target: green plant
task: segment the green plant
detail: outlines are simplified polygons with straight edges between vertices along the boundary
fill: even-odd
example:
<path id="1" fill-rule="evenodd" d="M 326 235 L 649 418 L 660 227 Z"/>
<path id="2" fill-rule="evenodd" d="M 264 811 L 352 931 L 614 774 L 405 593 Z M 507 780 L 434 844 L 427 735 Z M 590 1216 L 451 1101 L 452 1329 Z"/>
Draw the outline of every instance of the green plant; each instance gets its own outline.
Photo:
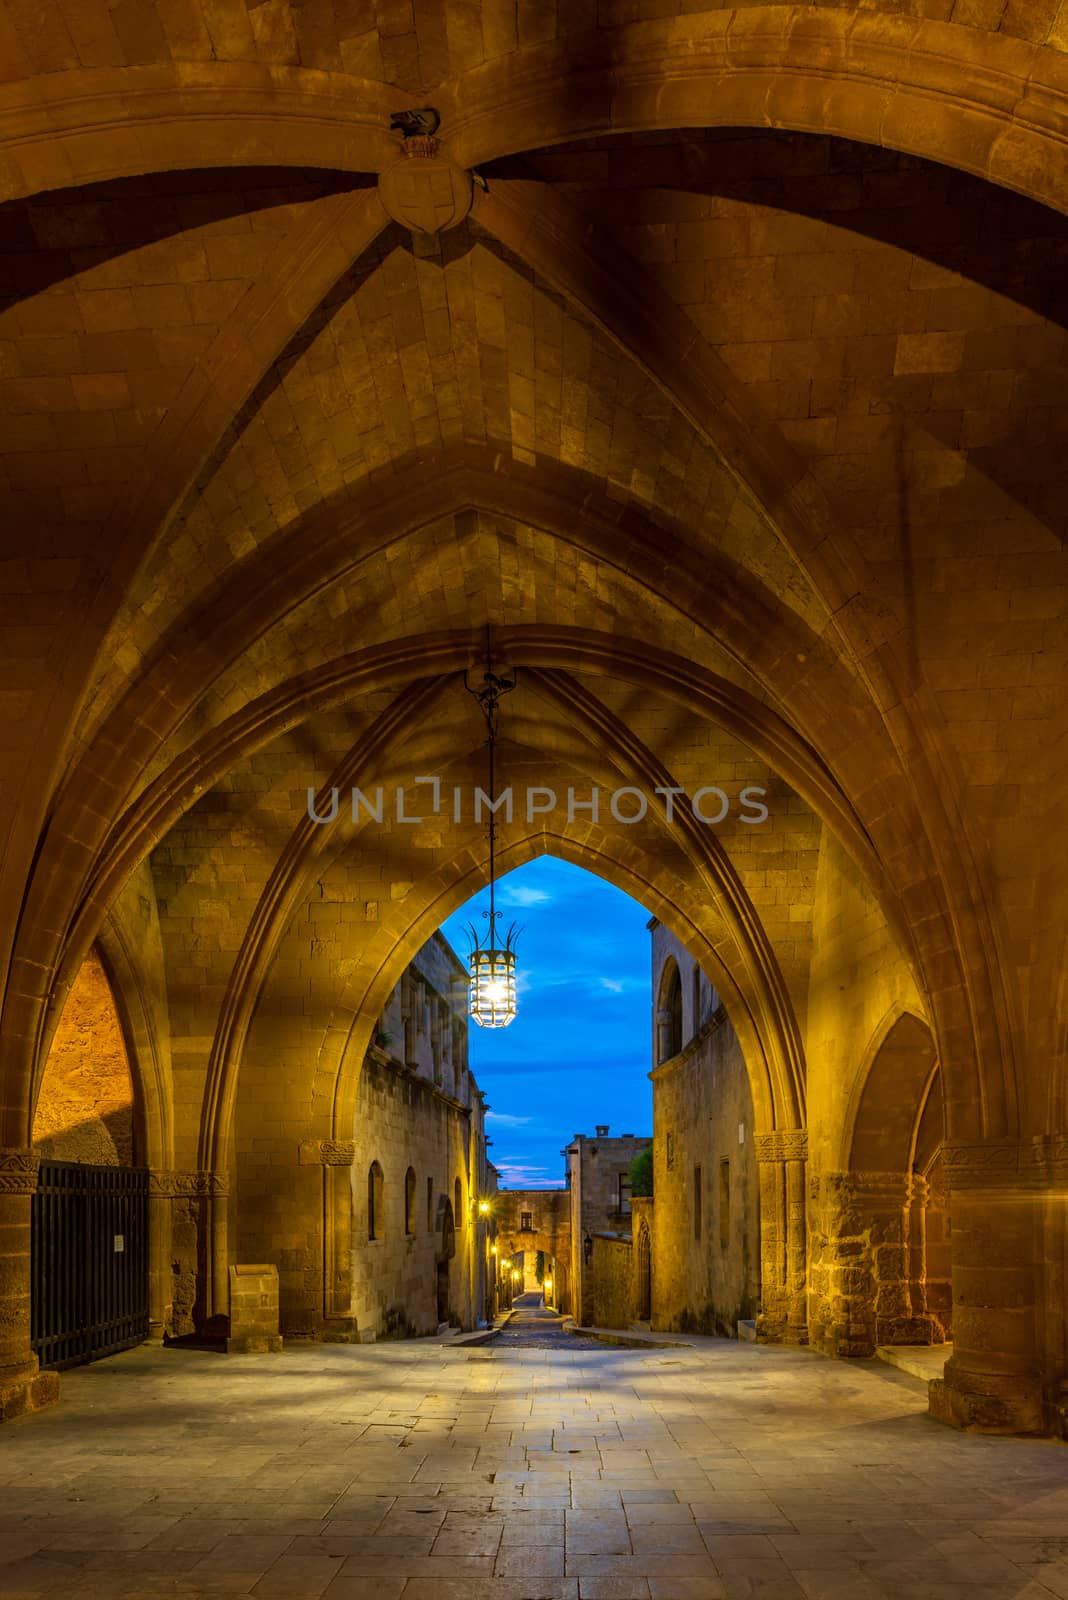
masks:
<path id="1" fill-rule="evenodd" d="M 374 1042 L 377 1046 L 385 1048 L 392 1044 L 393 1040 L 392 1034 L 387 1031 L 381 1030 L 376 1030 L 374 1037 Z"/>
<path id="2" fill-rule="evenodd" d="M 653 1152 L 651 1146 L 630 1162 L 628 1171 L 630 1180 L 632 1197 L 651 1197 L 653 1193 Z"/>

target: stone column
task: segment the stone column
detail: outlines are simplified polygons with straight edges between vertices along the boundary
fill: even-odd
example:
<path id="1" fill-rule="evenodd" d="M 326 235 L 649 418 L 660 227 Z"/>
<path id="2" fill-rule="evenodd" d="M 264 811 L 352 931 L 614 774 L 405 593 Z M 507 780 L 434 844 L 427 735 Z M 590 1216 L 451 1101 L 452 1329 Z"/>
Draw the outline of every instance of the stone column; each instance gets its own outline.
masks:
<path id="1" fill-rule="evenodd" d="M 355 1140 L 303 1140 L 299 1147 L 299 1165 L 319 1165 L 323 1174 L 323 1291 L 322 1322 L 316 1336 L 323 1342 L 348 1343 L 358 1339 L 357 1323 L 352 1306 L 352 1184 L 351 1171 L 355 1157 Z"/>
<path id="2" fill-rule="evenodd" d="M 929 1344 L 941 1338 L 940 1326 L 926 1313 L 923 1278 L 923 1206 L 927 1186 L 922 1178 L 894 1171 L 822 1173 L 813 1179 L 810 1194 L 810 1331 L 813 1344 L 827 1354 L 851 1357 L 870 1357 L 878 1345 L 889 1344 Z"/>
<path id="3" fill-rule="evenodd" d="M 38 1360 L 31 1347 L 31 1292 L 30 1259 L 31 1201 L 37 1186 L 39 1153 L 31 1149 L 0 1148 L 0 1421 L 45 1407 L 59 1399 L 59 1382 L 57 1373 L 40 1371 Z"/>
<path id="4" fill-rule="evenodd" d="M 807 1344 L 805 1175 L 807 1156 L 807 1129 L 785 1129 L 755 1135 L 760 1191 L 761 1285 L 761 1310 L 757 1320 L 757 1341 L 771 1343 Z"/>
<path id="5" fill-rule="evenodd" d="M 954 1348 L 943 1377 L 930 1385 L 930 1413 L 938 1419 L 963 1428 L 992 1433 L 1030 1433 L 1047 1431 L 1045 1388 L 1052 1392 L 1058 1372 L 1041 1373 L 1037 1339 L 1044 1265 L 1043 1201 L 1055 1178 L 1049 1141 L 1038 1140 L 1027 1143 L 1001 1142 L 944 1145 L 943 1160 L 951 1195 Z"/>
<path id="6" fill-rule="evenodd" d="M 148 1207 L 149 1342 L 161 1345 L 165 1335 L 173 1333 L 173 1205 L 174 1191 L 171 1184 L 173 1173 L 156 1171 L 149 1174 Z"/>

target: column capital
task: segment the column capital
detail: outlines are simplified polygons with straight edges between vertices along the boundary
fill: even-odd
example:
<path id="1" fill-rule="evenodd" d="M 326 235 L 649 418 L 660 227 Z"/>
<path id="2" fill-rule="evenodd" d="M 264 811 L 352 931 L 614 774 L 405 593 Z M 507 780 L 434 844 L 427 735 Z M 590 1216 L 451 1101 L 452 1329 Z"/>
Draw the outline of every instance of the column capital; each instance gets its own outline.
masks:
<path id="1" fill-rule="evenodd" d="M 758 1162 L 772 1162 L 788 1160 L 806 1161 L 808 1157 L 808 1131 L 805 1127 L 758 1133 L 753 1137 Z"/>
<path id="2" fill-rule="evenodd" d="M 0 1193 L 11 1194 L 33 1194 L 37 1188 L 40 1153 L 36 1149 L 12 1147 L 2 1147 L 0 1151 Z"/>
<path id="3" fill-rule="evenodd" d="M 974 1190 L 1021 1189 L 1038 1192 L 1068 1183 L 1068 1134 L 1047 1134 L 1020 1141 L 996 1140 L 964 1142 L 948 1141 L 943 1146 L 943 1167 L 950 1190 Z"/>

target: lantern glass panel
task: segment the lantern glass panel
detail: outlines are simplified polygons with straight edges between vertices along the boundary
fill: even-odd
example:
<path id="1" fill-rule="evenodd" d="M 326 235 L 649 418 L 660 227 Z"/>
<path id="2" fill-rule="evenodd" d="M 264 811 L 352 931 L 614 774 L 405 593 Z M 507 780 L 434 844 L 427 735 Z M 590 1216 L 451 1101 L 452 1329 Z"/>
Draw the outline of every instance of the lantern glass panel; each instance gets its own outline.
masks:
<path id="1" fill-rule="evenodd" d="M 517 1008 L 516 993 L 515 953 L 509 950 L 491 949 L 477 949 L 471 952 L 469 971 L 469 1014 L 481 1027 L 498 1028 L 507 1026 L 515 1017 Z"/>

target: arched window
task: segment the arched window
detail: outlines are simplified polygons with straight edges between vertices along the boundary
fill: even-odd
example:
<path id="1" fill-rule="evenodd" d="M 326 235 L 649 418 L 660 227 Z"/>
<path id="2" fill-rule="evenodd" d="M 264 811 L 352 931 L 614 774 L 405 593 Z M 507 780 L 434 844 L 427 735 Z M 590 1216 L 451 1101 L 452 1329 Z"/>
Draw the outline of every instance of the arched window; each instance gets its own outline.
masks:
<path id="1" fill-rule="evenodd" d="M 699 964 L 695 963 L 692 976 L 692 1014 L 691 1037 L 696 1036 L 702 1024 L 701 1007 L 701 969 Z"/>
<path id="2" fill-rule="evenodd" d="M 416 1230 L 416 1177 L 413 1167 L 408 1167 L 405 1178 L 405 1231 L 407 1235 L 413 1235 Z"/>
<path id="3" fill-rule="evenodd" d="M 373 1161 L 368 1171 L 367 1190 L 367 1206 L 368 1240 L 382 1239 L 384 1232 L 384 1183 L 383 1172 L 378 1162 Z"/>
<path id="4" fill-rule="evenodd" d="M 671 958 L 666 965 L 661 979 L 660 1002 L 657 1013 L 657 1052 L 658 1062 L 668 1061 L 682 1050 L 682 985 L 677 963 Z"/>
<path id="5" fill-rule="evenodd" d="M 454 1202 L 453 1207 L 455 1227 L 459 1228 L 462 1224 L 463 1218 L 463 1193 L 461 1181 L 457 1176 L 454 1185 Z"/>
<path id="6" fill-rule="evenodd" d="M 426 1182 L 426 1223 L 428 1232 L 433 1231 L 434 1221 L 433 1198 L 433 1176 L 428 1176 Z"/>

